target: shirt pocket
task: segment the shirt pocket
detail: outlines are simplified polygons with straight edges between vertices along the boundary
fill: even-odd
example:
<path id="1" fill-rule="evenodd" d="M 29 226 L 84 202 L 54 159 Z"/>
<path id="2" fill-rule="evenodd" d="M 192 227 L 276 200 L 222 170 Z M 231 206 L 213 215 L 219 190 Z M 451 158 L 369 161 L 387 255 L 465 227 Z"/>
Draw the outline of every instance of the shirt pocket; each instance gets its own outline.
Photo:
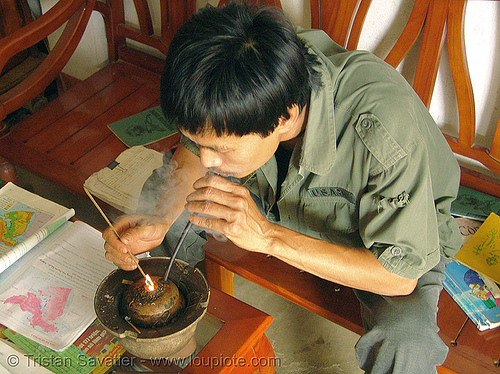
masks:
<path id="1" fill-rule="evenodd" d="M 337 197 L 318 197 L 314 198 L 308 198 L 304 200 L 304 217 L 305 223 L 309 229 L 329 236 L 328 234 L 348 234 L 358 230 L 357 210 L 356 205 L 341 198 Z"/>

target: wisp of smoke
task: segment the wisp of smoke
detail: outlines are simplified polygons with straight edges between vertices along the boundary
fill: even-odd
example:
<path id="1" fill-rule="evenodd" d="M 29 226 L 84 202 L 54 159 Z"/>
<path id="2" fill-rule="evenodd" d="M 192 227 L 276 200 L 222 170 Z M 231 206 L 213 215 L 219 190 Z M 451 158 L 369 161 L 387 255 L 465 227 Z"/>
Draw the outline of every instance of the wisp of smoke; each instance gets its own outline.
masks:
<path id="1" fill-rule="evenodd" d="M 174 172 L 177 170 L 178 166 L 177 162 L 171 160 L 172 154 L 169 152 L 164 155 L 164 166 L 154 170 L 152 174 L 144 184 L 138 206 L 137 213 L 141 214 L 158 215 L 162 215 L 166 208 L 174 202 L 170 201 L 176 197 L 168 192 L 175 188 L 180 182 L 179 175 Z M 204 229 L 204 231 L 212 235 L 217 241 L 226 241 L 227 239 L 223 234 L 209 229 Z"/>

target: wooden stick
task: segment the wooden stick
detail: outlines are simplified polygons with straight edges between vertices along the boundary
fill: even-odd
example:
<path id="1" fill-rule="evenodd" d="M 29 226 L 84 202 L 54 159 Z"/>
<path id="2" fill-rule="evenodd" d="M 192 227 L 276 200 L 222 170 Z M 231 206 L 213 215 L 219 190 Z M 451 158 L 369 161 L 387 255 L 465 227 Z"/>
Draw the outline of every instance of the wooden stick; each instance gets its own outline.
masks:
<path id="1" fill-rule="evenodd" d="M 141 331 L 133 324 L 132 323 L 129 316 L 125 316 L 126 323 L 127 321 L 134 330 L 135 328 L 135 331 L 139 334 L 141 334 Z"/>
<path id="2" fill-rule="evenodd" d="M 118 238 L 120 238 L 120 236 L 104 212 L 100 207 L 97 202 L 90 193 L 90 192 L 84 185 L 83 188 L 86 193 L 95 206 Z M 147 283 L 149 284 L 148 280 L 136 257 L 132 254 L 128 248 L 126 247 L 128 253 L 133 260 L 136 264 L 139 270 L 146 280 Z"/>

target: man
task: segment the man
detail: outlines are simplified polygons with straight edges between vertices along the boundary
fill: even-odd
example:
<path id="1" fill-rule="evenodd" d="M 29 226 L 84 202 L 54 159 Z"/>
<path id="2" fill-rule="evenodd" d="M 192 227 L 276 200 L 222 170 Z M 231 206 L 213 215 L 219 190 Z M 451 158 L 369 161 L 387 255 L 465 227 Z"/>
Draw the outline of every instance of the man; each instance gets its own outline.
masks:
<path id="1" fill-rule="evenodd" d="M 458 250 L 461 240 L 457 226 L 450 214 L 450 205 L 456 194 L 459 181 L 458 166 L 444 138 L 418 97 L 397 71 L 367 52 L 346 52 L 319 30 L 301 31 L 298 35 L 282 15 L 276 11 L 233 3 L 221 9 L 209 8 L 201 10 L 178 31 L 170 47 L 161 84 L 161 103 L 165 115 L 177 125 L 183 136 L 182 144 L 172 158 L 178 165 L 168 182 L 170 187 L 159 200 L 157 215 L 123 216 L 115 222 L 121 241 L 109 230 L 105 231 L 107 258 L 122 268 L 130 270 L 136 267 L 126 252 L 126 245 L 135 255 L 158 246 L 169 229 L 185 209 L 196 226 L 221 233 L 243 249 L 269 254 L 325 279 L 354 288 L 361 303 L 366 332 L 356 344 L 356 355 L 361 368 L 370 373 L 431 373 L 446 358 L 447 348 L 437 335 L 436 314 L 445 260 Z"/>

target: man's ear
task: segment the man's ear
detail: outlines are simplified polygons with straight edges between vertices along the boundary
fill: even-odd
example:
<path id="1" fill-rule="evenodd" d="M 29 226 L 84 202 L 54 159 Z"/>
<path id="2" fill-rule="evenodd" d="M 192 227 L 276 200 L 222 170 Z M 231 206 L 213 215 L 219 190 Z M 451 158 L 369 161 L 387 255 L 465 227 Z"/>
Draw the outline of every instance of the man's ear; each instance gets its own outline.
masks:
<path id="1" fill-rule="evenodd" d="M 287 119 L 283 117 L 281 118 L 277 128 L 282 132 L 287 132 L 294 128 L 295 128 L 301 112 L 298 105 L 294 104 L 289 108 L 288 109 L 289 118 Z"/>

